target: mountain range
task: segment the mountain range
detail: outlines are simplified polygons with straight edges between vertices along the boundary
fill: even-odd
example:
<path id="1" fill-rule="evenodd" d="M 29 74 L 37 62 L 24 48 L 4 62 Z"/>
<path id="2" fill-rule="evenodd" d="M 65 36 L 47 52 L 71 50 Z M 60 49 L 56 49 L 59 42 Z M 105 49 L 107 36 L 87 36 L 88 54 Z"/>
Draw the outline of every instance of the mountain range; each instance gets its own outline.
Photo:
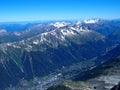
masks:
<path id="1" fill-rule="evenodd" d="M 81 73 L 93 70 L 96 67 L 98 67 L 104 63 L 108 62 L 112 59 L 116 58 L 119 54 L 120 50 L 119 46 L 120 42 L 120 21 L 118 20 L 109 20 L 93 19 L 89 19 L 91 20 L 75 21 L 67 21 L 39 23 L 21 24 L 23 25 L 15 24 L 1 24 L 0 27 L 0 82 L 0 88 L 1 90 L 7 88 L 13 88 L 22 88 L 22 90 L 32 88 L 36 90 L 39 88 L 41 89 L 39 90 L 43 90 L 47 88 L 52 85 L 54 85 L 50 83 L 55 83 L 60 82 L 66 79 L 73 78 L 74 76 L 78 77 L 77 75 L 81 74 Z M 49 79 L 49 75 L 53 75 L 53 74 L 62 76 L 59 81 L 51 80 L 45 81 L 49 83 L 43 84 L 44 83 L 43 81 L 41 85 L 38 81 L 47 76 Z M 27 83 L 24 83 L 26 86 L 19 84 L 23 81 Z M 31 84 L 30 85 L 31 81 L 33 83 L 31 88 L 30 88 Z M 34 80 L 37 78 L 36 82 Z"/>

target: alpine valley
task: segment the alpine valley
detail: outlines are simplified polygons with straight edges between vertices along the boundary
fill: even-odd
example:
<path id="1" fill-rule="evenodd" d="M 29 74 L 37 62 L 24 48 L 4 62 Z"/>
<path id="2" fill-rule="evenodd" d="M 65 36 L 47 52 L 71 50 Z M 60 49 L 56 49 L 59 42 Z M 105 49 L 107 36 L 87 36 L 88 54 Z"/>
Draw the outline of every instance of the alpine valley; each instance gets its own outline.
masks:
<path id="1" fill-rule="evenodd" d="M 44 22 L 38 23 L 40 22 L 28 23 L 1 23 L 0 26 L 0 90 L 47 90 L 45 89 L 52 90 L 109 90 L 115 87 L 120 81 L 120 24 L 120 20 L 110 20 L 92 19 L 87 20 L 79 21 L 54 21 Z"/>

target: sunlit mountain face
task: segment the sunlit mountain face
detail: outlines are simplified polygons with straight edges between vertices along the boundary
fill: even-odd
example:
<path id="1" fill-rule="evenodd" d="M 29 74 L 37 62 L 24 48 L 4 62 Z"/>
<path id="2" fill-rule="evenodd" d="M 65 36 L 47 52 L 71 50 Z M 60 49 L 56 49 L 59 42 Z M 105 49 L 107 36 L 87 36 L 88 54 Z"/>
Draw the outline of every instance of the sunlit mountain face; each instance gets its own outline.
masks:
<path id="1" fill-rule="evenodd" d="M 39 23 L 40 22 L 34 23 L 25 23 L 13 24 L 15 23 L 9 24 L 0 24 L 0 89 L 2 90 L 6 89 L 7 90 L 11 90 L 15 89 L 22 90 L 44 90 L 52 86 L 60 83 L 65 80 L 76 79 L 80 80 L 84 79 L 82 83 L 84 83 L 84 81 L 90 79 L 84 75 L 89 75 L 91 79 L 91 72 L 96 72 L 97 74 L 96 67 L 103 75 L 102 65 L 110 65 L 113 71 L 116 69 L 111 63 L 112 61 L 116 66 L 118 61 L 119 64 L 120 48 L 119 49 L 120 41 L 120 20 L 113 20 L 91 19 L 88 20 L 76 21 L 59 21 Z M 119 82 L 119 79 L 115 81 L 113 76 L 112 78 L 114 84 L 109 83 L 110 85 L 109 89 L 117 83 Z M 66 87 L 68 82 L 66 81 L 62 88 Z M 119 71 L 116 71 L 118 76 L 120 75 Z M 86 85 L 87 85 L 91 82 L 89 80 Z M 65 90 L 71 90 L 69 87 Z M 53 86 L 52 90 L 55 90 Z M 101 82 L 105 80 L 103 80 L 103 78 Z M 57 88 L 61 88 L 61 86 Z M 104 87 L 106 88 L 105 84 Z M 94 79 L 97 80 L 99 79 Z M 99 87 L 99 82 L 98 85 Z M 101 83 L 104 84 L 106 83 Z M 80 88 L 83 86 L 79 87 Z"/>

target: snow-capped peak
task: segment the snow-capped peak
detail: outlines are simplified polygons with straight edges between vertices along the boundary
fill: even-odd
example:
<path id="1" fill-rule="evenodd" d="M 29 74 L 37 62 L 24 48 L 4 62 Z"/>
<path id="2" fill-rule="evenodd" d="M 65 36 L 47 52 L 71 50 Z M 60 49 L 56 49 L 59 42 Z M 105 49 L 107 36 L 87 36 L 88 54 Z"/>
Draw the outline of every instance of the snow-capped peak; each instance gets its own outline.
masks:
<path id="1" fill-rule="evenodd" d="M 19 32 L 15 32 L 14 35 L 19 36 L 21 36 L 21 33 Z"/>
<path id="2" fill-rule="evenodd" d="M 81 23 L 81 21 L 77 21 L 76 24 L 76 25 L 80 25 Z"/>
<path id="3" fill-rule="evenodd" d="M 0 33 L 5 33 L 8 32 L 4 29 L 0 29 Z"/>
<path id="4" fill-rule="evenodd" d="M 83 22 L 87 24 L 89 24 L 92 23 L 90 24 L 94 23 L 98 23 L 99 21 L 99 19 L 90 19 L 88 20 L 84 20 Z"/>
<path id="5" fill-rule="evenodd" d="M 58 28 L 63 27 L 69 24 L 65 22 L 54 22 L 56 23 L 51 23 L 52 26 L 53 24 L 53 26 Z"/>

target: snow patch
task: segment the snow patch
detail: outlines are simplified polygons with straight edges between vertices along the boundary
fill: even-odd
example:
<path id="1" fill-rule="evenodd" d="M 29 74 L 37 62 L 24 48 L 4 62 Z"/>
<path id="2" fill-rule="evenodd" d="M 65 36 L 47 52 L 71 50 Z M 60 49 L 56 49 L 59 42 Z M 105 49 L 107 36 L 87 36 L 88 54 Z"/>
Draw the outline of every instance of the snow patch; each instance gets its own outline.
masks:
<path id="1" fill-rule="evenodd" d="M 73 30 L 77 30 L 73 27 L 69 27 Z"/>
<path id="2" fill-rule="evenodd" d="M 17 36 L 20 36 L 22 34 L 18 32 L 13 33 Z"/>
<path id="3" fill-rule="evenodd" d="M 76 24 L 77 25 L 81 25 L 81 21 L 77 21 Z"/>
<path id="4" fill-rule="evenodd" d="M 74 35 L 75 34 L 73 30 L 61 30 L 61 33 L 64 35 Z"/>
<path id="5" fill-rule="evenodd" d="M 32 42 L 34 43 L 32 44 L 37 44 L 35 45 L 39 44 L 39 41 L 37 40 Z"/>

